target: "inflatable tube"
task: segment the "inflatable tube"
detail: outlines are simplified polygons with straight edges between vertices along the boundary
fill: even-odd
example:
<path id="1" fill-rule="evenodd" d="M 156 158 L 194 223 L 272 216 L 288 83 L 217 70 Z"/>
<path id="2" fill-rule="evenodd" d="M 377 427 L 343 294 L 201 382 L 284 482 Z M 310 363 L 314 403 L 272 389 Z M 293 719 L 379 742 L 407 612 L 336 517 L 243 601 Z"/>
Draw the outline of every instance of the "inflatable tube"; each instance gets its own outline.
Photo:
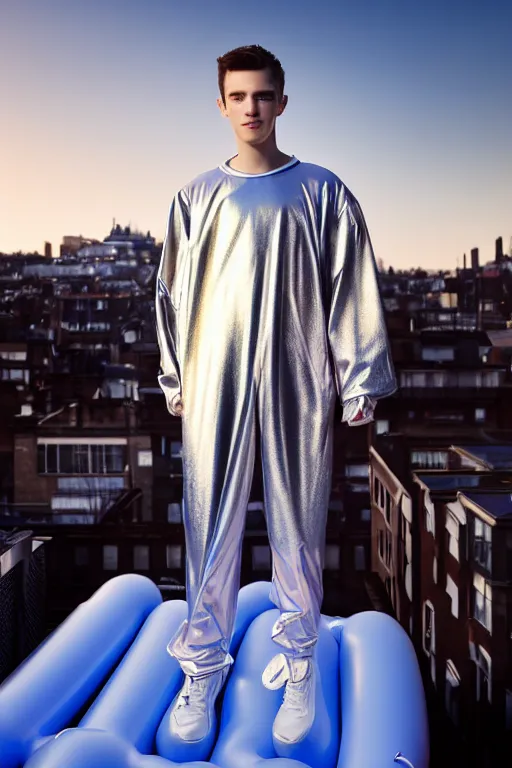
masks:
<path id="1" fill-rule="evenodd" d="M 119 737 L 114 734 L 96 730 L 79 729 L 65 730 L 57 737 L 37 751 L 25 764 L 25 768 L 97 768 L 155 768 L 213 768 L 210 763 L 198 762 L 190 763 L 185 766 L 170 762 L 157 756 L 149 755 L 141 755 L 135 748 Z"/>
<path id="2" fill-rule="evenodd" d="M 68 618 L 0 687 L 0 768 L 15 768 L 23 766 L 35 745 L 66 727 L 80 712 L 130 645 L 145 619 L 162 600 L 160 593 L 155 584 L 145 577 L 133 574 L 112 578 L 98 590 L 90 599 L 78 607 Z"/>
<path id="3" fill-rule="evenodd" d="M 183 677 L 177 663 L 166 651 L 167 642 L 186 614 L 186 604 L 179 600 L 163 604 L 157 587 L 144 576 L 127 575 L 114 578 L 74 612 L 0 687 L 0 768 L 92 768 L 172 768 L 165 737 L 169 708 Z M 284 690 L 268 691 L 261 682 L 261 673 L 272 656 L 280 650 L 269 638 L 277 613 L 269 599 L 270 584 L 260 582 L 241 589 L 231 651 L 236 660 L 220 700 L 219 734 L 211 733 L 211 762 L 181 762 L 182 768 L 206 766 L 221 768 L 361 768 L 427 768 L 429 760 L 428 727 L 424 694 L 416 656 L 410 639 L 397 622 L 384 614 L 369 611 L 344 619 L 322 618 L 316 654 L 318 672 L 316 699 L 317 715 L 311 733 L 302 743 L 277 756 L 272 740 L 272 724 Z M 90 707 L 77 727 L 72 728 L 88 703 Z M 117 669 L 99 692 L 117 663 Z"/>
<path id="4" fill-rule="evenodd" d="M 82 728 L 103 730 L 115 734 L 142 753 L 148 754 L 152 752 L 155 733 L 163 714 L 180 686 L 183 677 L 178 662 L 170 656 L 166 649 L 169 639 L 186 617 L 188 608 L 184 601 L 177 600 L 164 603 L 155 609 L 146 621 L 128 652 L 94 703 L 80 723 Z"/>
<path id="5" fill-rule="evenodd" d="M 232 674 L 226 686 L 219 736 L 211 760 L 222 768 L 256 768 L 263 760 L 277 757 L 272 738 L 272 724 L 282 701 L 283 689 L 272 691 L 266 689 L 261 682 L 262 673 L 269 661 L 279 650 L 271 639 L 271 629 L 279 615 L 276 609 L 260 615 L 251 625 L 239 650 Z M 335 768 L 339 744 L 338 645 L 326 626 L 321 624 L 316 657 L 320 674 L 317 678 L 316 705 L 316 716 L 312 730 L 303 742 L 287 749 L 287 753 L 278 756 L 294 760 L 290 764 Z"/>
<path id="6" fill-rule="evenodd" d="M 211 730 L 204 739 L 195 743 L 186 743 L 175 740 L 170 732 L 170 711 L 172 707 L 175 694 L 180 685 L 177 685 L 169 699 L 170 704 L 161 721 L 156 738 L 156 750 L 158 754 L 167 758 L 181 763 L 193 760 L 206 759 L 211 753 L 215 742 L 217 727 L 217 721 L 213 721 Z M 243 587 L 239 592 L 233 637 L 230 646 L 230 654 L 235 658 L 248 627 L 259 614 L 274 606 L 269 597 L 269 584 L 265 582 L 257 582 Z"/>
<path id="7" fill-rule="evenodd" d="M 338 768 L 353 768 L 358 765 L 367 768 L 390 768 L 395 763 L 405 765 L 412 764 L 413 768 L 429 768 L 429 732 L 424 689 L 414 648 L 407 634 L 397 622 L 386 614 L 375 612 L 363 612 L 343 621 L 340 640 L 341 699 L 343 730 L 338 764 Z"/>

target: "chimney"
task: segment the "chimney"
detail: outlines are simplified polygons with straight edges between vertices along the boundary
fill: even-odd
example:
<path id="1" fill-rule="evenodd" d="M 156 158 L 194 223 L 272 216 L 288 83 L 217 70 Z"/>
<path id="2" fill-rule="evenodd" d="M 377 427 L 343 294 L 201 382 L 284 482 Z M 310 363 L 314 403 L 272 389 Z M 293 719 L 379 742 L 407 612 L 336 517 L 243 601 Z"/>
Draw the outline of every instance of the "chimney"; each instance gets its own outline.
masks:
<path id="1" fill-rule="evenodd" d="M 503 258 L 503 241 L 502 237 L 498 237 L 495 242 L 495 262 L 498 264 L 502 262 Z"/>
<path id="2" fill-rule="evenodd" d="M 466 253 L 464 253 L 463 260 L 463 269 L 466 270 L 467 266 L 467 262 Z"/>
<path id="3" fill-rule="evenodd" d="M 475 273 L 478 272 L 479 268 L 479 249 L 474 247 L 471 251 L 471 268 Z"/>

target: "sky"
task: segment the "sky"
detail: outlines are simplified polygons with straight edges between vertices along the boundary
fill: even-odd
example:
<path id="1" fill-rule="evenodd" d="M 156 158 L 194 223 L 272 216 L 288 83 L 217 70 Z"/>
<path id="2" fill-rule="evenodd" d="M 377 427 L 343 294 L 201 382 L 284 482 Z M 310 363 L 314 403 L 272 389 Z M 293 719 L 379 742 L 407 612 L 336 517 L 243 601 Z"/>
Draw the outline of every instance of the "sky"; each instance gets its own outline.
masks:
<path id="1" fill-rule="evenodd" d="M 0 252 L 43 251 L 45 240 L 52 243 L 54 256 L 65 234 L 104 239 L 114 222 L 150 232 L 159 241 L 163 240 L 170 200 L 182 185 L 237 153 L 230 127 L 217 109 L 217 57 L 236 46 L 258 43 L 279 57 L 285 71 L 289 104 L 277 123 L 278 148 L 303 160 L 325 166 L 338 175 L 361 203 L 377 259 L 396 268 L 455 269 L 474 246 L 479 248 L 481 264 L 493 259 L 496 238 L 502 235 L 505 252 L 509 252 L 512 235 L 512 3 L 508 0 L 351 0 L 216 0 L 0 0 Z"/>

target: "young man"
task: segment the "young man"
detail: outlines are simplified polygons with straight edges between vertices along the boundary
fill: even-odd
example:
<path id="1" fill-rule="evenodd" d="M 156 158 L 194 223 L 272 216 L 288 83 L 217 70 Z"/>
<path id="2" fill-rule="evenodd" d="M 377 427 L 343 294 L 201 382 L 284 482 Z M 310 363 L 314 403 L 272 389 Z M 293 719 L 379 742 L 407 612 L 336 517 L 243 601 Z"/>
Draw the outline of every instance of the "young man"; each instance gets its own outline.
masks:
<path id="1" fill-rule="evenodd" d="M 337 392 L 344 406 L 343 420 L 354 426 L 372 421 L 375 401 L 396 390 L 371 243 L 359 203 L 335 174 L 278 150 L 274 125 L 287 106 L 281 62 L 259 45 L 233 50 L 218 59 L 220 110 L 233 127 L 238 153 L 222 165 L 197 177 L 177 193 L 171 206 L 158 279 L 156 309 L 162 371 L 159 381 L 172 414 L 182 416 L 184 486 L 183 513 L 186 538 L 188 618 L 168 647 L 185 672 L 185 682 L 172 707 L 170 729 L 184 742 L 200 742 L 213 728 L 215 702 L 232 662 L 229 649 L 237 600 L 244 524 L 253 473 L 256 418 L 260 424 L 267 526 L 273 558 L 272 598 L 281 612 L 271 635 L 281 650 L 262 675 L 266 687 L 285 686 L 284 700 L 273 727 L 274 740 L 283 743 L 299 742 L 310 730 L 314 716 L 315 667 L 313 659 L 321 608 L 324 541 L 331 480 L 333 411 Z"/>

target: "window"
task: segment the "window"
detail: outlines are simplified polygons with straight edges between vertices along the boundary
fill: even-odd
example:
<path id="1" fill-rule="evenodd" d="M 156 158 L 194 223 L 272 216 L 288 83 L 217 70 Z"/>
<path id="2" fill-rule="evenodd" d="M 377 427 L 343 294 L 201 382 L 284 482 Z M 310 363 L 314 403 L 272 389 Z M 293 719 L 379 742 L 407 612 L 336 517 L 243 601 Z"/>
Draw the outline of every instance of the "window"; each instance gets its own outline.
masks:
<path id="1" fill-rule="evenodd" d="M 429 600 L 424 603 L 423 616 L 423 649 L 429 657 L 431 653 L 435 653 L 435 615 L 433 605 Z"/>
<path id="2" fill-rule="evenodd" d="M 58 457 L 57 450 L 58 446 L 54 445 L 44 445 L 38 444 L 38 471 L 41 475 L 45 473 L 52 474 L 58 472 Z"/>
<path id="3" fill-rule="evenodd" d="M 424 505 L 425 521 L 425 526 L 427 531 L 431 533 L 435 538 L 435 511 L 434 506 L 430 499 L 426 497 Z"/>
<path id="4" fill-rule="evenodd" d="M 340 549 L 339 545 L 333 544 L 327 544 L 325 550 L 325 569 L 333 571 L 339 570 L 340 566 Z"/>
<path id="5" fill-rule="evenodd" d="M 448 660 L 446 664 L 445 685 L 445 708 L 447 713 L 455 725 L 459 725 L 459 707 L 460 685 L 460 677 L 456 668 L 452 661 Z"/>
<path id="6" fill-rule="evenodd" d="M 103 569 L 109 571 L 116 571 L 118 568 L 118 549 L 117 545 L 103 545 Z"/>
<path id="7" fill-rule="evenodd" d="M 453 361 L 455 354 L 454 348 L 448 347 L 422 347 L 422 361 Z"/>
<path id="8" fill-rule="evenodd" d="M 152 450 L 138 450 L 138 467 L 152 467 Z"/>
<path id="9" fill-rule="evenodd" d="M 485 422 L 486 420 L 486 409 L 484 408 L 476 408 L 475 411 L 475 421 L 478 422 Z"/>
<path id="10" fill-rule="evenodd" d="M 391 566 L 392 558 L 392 539 L 391 534 L 390 532 L 386 530 L 386 564 L 388 568 Z"/>
<path id="11" fill-rule="evenodd" d="M 182 442 L 180 441 L 171 441 L 171 457 L 181 459 L 182 457 Z"/>
<path id="12" fill-rule="evenodd" d="M 116 496 L 118 491 L 122 490 L 125 486 L 125 481 L 123 477 L 107 476 L 88 477 L 72 476 L 70 477 L 61 477 L 57 478 L 57 488 L 59 493 L 63 492 L 75 494 L 78 493 L 89 494 L 93 492 L 103 494 L 108 497 L 112 498 Z"/>
<path id="13" fill-rule="evenodd" d="M 369 490 L 368 482 L 356 482 L 353 480 L 348 480 L 346 486 L 346 490 L 352 493 L 363 493 L 368 494 Z"/>
<path id="14" fill-rule="evenodd" d="M 75 446 L 69 446 L 71 450 L 71 472 L 74 474 L 85 474 L 89 473 L 89 445 L 77 445 Z"/>
<path id="15" fill-rule="evenodd" d="M 74 474 L 78 475 L 93 474 L 108 474 L 123 473 L 126 462 L 126 444 L 110 444 L 64 443 L 60 444 L 48 443 L 38 443 L 38 473 L 43 474 Z"/>
<path id="16" fill-rule="evenodd" d="M 150 558 L 150 549 L 148 545 L 135 545 L 133 551 L 133 556 L 134 570 L 139 571 L 148 571 L 150 566 L 149 560 Z"/>
<path id="17" fill-rule="evenodd" d="M 423 451 L 411 451 L 411 467 L 413 468 L 434 469 L 446 469 L 448 466 L 448 452 L 444 451 L 432 451 L 427 450 Z"/>
<path id="18" fill-rule="evenodd" d="M 383 562 L 384 560 L 384 531 L 383 529 L 379 529 L 378 534 L 378 546 L 379 556 Z"/>
<path id="19" fill-rule="evenodd" d="M 464 422 L 465 418 L 462 412 L 450 410 L 450 411 L 439 409 L 435 409 L 430 411 L 425 412 L 425 416 L 426 420 L 436 423 L 460 423 Z"/>
<path id="20" fill-rule="evenodd" d="M 377 476 L 374 476 L 374 485 L 373 494 L 374 500 L 377 505 L 379 504 L 379 494 L 380 482 Z"/>
<path id="21" fill-rule="evenodd" d="M 448 533 L 449 540 L 448 545 L 449 553 L 459 562 L 459 522 L 451 512 L 447 509 L 446 516 L 446 522 L 445 526 Z"/>
<path id="22" fill-rule="evenodd" d="M 451 598 L 451 612 L 454 617 L 458 619 L 459 611 L 459 593 L 457 584 L 454 581 L 449 575 L 447 575 L 446 586 L 446 592 Z"/>
<path id="23" fill-rule="evenodd" d="M 476 697 L 477 701 L 488 701 L 490 704 L 492 700 L 491 671 L 491 657 L 483 647 L 479 646 L 476 653 L 476 664 L 477 668 L 476 683 Z"/>
<path id="24" fill-rule="evenodd" d="M 437 585 L 438 577 L 438 561 L 436 557 L 434 555 L 433 560 L 433 580 Z"/>
<path id="25" fill-rule="evenodd" d="M 271 555 L 269 545 L 254 545 L 252 548 L 252 564 L 253 570 L 259 571 L 264 570 L 271 570 Z"/>
<path id="26" fill-rule="evenodd" d="M 130 344 L 134 343 L 137 339 L 137 332 L 134 330 L 129 330 L 124 333 L 124 343 L 126 344 Z"/>
<path id="27" fill-rule="evenodd" d="M 385 508 L 385 495 L 387 491 L 379 479 L 376 476 L 374 479 L 374 500 L 379 509 L 384 512 Z"/>
<path id="28" fill-rule="evenodd" d="M 404 579 L 406 593 L 410 601 L 412 602 L 412 567 L 410 563 L 408 563 L 405 568 L 405 572 Z M 412 622 L 412 617 L 411 620 Z"/>
<path id="29" fill-rule="evenodd" d="M 500 381 L 504 372 L 498 371 L 486 371 L 482 373 L 482 386 L 492 388 L 498 388 L 500 385 Z"/>
<path id="30" fill-rule="evenodd" d="M 354 549 L 354 562 L 356 571 L 360 571 L 365 570 L 366 566 L 365 549 L 363 545 L 357 545 Z"/>
<path id="31" fill-rule="evenodd" d="M 179 524 L 182 522 L 181 507 L 180 503 L 173 502 L 168 504 L 167 513 L 167 523 Z"/>
<path id="32" fill-rule="evenodd" d="M 58 462 L 58 472 L 65 474 L 75 474 L 74 469 L 73 460 L 75 457 L 79 460 L 78 452 L 75 453 L 73 445 L 61 445 L 57 446 Z M 79 474 L 81 466 L 78 461 L 76 474 Z"/>
<path id="33" fill-rule="evenodd" d="M 492 630 L 492 590 L 491 586 L 483 577 L 478 574 L 474 574 L 473 585 L 473 598 L 474 602 L 473 617 L 487 629 L 491 634 Z"/>
<path id="34" fill-rule="evenodd" d="M 181 477 L 183 474 L 182 449 L 182 441 L 171 441 L 171 477 Z"/>
<path id="35" fill-rule="evenodd" d="M 345 467 L 345 477 L 355 477 L 360 478 L 365 477 L 366 479 L 369 475 L 369 468 L 368 464 L 347 464 Z"/>
<path id="36" fill-rule="evenodd" d="M 385 493 L 385 517 L 388 524 L 392 523 L 391 522 L 391 497 L 389 492 L 386 488 Z"/>
<path id="37" fill-rule="evenodd" d="M 27 351 L 0 351 L 0 359 L 8 360 L 21 361 L 27 361 Z"/>
<path id="38" fill-rule="evenodd" d="M 87 567 L 89 564 L 89 550 L 87 546 L 80 545 L 74 547 L 74 563 L 76 567 Z"/>
<path id="39" fill-rule="evenodd" d="M 177 570 L 181 568 L 181 562 L 182 558 L 181 555 L 182 549 L 181 545 L 170 544 L 166 546 L 166 565 L 169 570 Z"/>
<path id="40" fill-rule="evenodd" d="M 389 420 L 376 420 L 375 430 L 377 435 L 390 433 L 389 432 L 390 428 L 390 424 Z"/>
<path id="41" fill-rule="evenodd" d="M 430 659 L 430 671 L 432 680 L 435 686 L 436 684 L 436 657 L 435 634 L 435 614 L 433 606 L 430 601 L 425 601 L 423 608 L 423 648 L 426 654 Z"/>
<path id="42" fill-rule="evenodd" d="M 400 375 L 400 384 L 401 388 L 422 387 L 426 387 L 426 375 L 424 372 L 420 372 L 402 371 Z"/>
<path id="43" fill-rule="evenodd" d="M 1 370 L 1 379 L 9 381 L 23 381 L 28 384 L 30 379 L 30 374 L 28 369 L 11 369 L 5 368 Z"/>
<path id="44" fill-rule="evenodd" d="M 92 461 L 90 471 L 94 473 L 102 474 L 113 473 L 119 473 L 123 472 L 126 461 L 126 447 L 122 445 L 114 445 L 109 444 L 105 445 L 91 445 L 91 457 Z"/>
<path id="45" fill-rule="evenodd" d="M 362 509 L 361 512 L 361 521 L 365 522 L 369 522 L 371 519 L 371 510 L 369 509 Z"/>
<path id="46" fill-rule="evenodd" d="M 474 523 L 473 556 L 475 561 L 490 572 L 492 565 L 492 531 L 491 526 L 485 523 L 479 518 L 475 516 Z"/>

